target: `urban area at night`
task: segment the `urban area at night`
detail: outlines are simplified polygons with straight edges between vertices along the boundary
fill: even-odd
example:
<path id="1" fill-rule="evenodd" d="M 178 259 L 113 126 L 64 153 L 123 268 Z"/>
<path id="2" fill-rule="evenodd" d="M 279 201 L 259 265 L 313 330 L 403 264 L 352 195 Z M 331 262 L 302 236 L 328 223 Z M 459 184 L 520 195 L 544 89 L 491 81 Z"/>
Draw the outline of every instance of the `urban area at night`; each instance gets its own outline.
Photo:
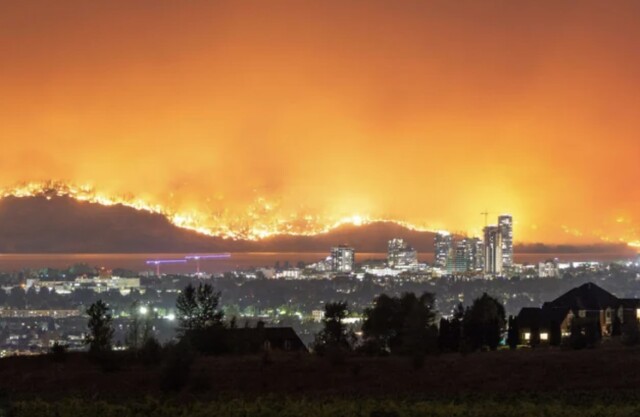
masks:
<path id="1" fill-rule="evenodd" d="M 636 0 L 244 0 L 89 0 L 0 0 L 0 417 L 640 417 L 640 127 L 640 3 Z"/>

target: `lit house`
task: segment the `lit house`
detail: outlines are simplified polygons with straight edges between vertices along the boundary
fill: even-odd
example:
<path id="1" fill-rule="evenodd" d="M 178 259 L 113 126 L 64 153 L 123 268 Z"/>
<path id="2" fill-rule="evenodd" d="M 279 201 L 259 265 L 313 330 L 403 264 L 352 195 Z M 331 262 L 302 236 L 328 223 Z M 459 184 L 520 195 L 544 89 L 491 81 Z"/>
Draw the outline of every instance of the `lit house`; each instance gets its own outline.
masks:
<path id="1" fill-rule="evenodd" d="M 602 336 L 611 336 L 614 332 L 615 326 L 621 326 L 625 323 L 637 320 L 640 316 L 640 299 L 621 299 L 592 283 L 587 283 L 571 290 L 552 301 L 544 303 L 541 308 L 523 308 L 517 316 L 517 322 L 521 341 L 525 343 L 552 343 L 570 335 L 571 323 L 575 317 L 590 318 L 599 324 Z"/>

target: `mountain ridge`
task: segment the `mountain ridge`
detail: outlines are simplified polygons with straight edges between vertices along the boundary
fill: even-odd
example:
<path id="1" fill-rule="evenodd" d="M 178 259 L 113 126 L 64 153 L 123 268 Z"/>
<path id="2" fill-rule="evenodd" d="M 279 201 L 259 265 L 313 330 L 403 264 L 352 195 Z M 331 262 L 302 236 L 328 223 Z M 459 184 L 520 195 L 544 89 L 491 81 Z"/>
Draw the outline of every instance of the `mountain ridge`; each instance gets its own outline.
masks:
<path id="1" fill-rule="evenodd" d="M 413 230 L 393 222 L 375 222 L 358 226 L 354 225 L 343 225 L 324 233 L 310 236 L 294 235 L 276 235 L 257 241 L 228 239 L 200 234 L 174 225 L 162 214 L 152 213 L 121 205 L 106 206 L 94 203 L 80 201 L 64 196 L 37 196 L 33 197 L 6 197 L 0 200 L 0 253 L 153 253 L 204 252 L 326 252 L 332 245 L 345 244 L 355 247 L 358 252 L 386 252 L 387 241 L 393 238 L 403 238 L 419 252 L 433 252 L 434 232 Z M 630 251 L 626 245 L 547 245 L 534 243 L 515 246 L 517 251 L 530 253 L 615 252 Z"/>

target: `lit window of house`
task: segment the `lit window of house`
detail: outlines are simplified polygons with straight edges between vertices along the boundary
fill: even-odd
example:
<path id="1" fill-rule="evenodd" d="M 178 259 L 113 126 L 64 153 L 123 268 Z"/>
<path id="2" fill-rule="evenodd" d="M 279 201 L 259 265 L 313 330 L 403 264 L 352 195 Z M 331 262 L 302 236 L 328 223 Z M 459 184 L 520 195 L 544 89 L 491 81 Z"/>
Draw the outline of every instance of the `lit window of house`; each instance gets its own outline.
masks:
<path id="1" fill-rule="evenodd" d="M 583 318 L 586 317 L 586 310 L 579 310 L 579 317 Z"/>
<path id="2" fill-rule="evenodd" d="M 549 334 L 545 332 L 544 333 L 540 333 L 540 340 L 543 341 L 547 341 L 549 337 Z"/>
<path id="3" fill-rule="evenodd" d="M 529 332 L 525 332 L 524 335 L 524 340 L 530 340 L 530 336 L 531 336 Z"/>

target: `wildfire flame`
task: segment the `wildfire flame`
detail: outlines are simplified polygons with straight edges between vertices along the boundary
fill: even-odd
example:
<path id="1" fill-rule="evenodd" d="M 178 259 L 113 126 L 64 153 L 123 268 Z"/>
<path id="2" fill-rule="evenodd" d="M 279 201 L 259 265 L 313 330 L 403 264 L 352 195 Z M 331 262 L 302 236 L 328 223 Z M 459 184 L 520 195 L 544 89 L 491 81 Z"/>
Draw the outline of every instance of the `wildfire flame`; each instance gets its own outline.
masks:
<path id="1" fill-rule="evenodd" d="M 87 185 L 76 185 L 60 181 L 45 181 L 24 183 L 8 188 L 0 189 L 0 199 L 11 197 L 19 198 L 34 197 L 44 197 L 48 199 L 55 197 L 67 197 L 78 201 L 109 206 L 120 205 L 140 211 L 162 215 L 175 226 L 202 234 L 236 240 L 259 240 L 278 235 L 289 235 L 308 236 L 326 233 L 338 227 L 350 224 L 358 226 L 378 222 L 391 222 L 415 231 L 429 231 L 432 229 L 419 227 L 402 221 L 372 218 L 364 215 L 356 215 L 335 219 L 329 219 L 311 215 L 291 216 L 284 219 L 277 217 L 277 214 L 265 215 L 273 210 L 273 205 L 260 197 L 244 216 L 212 216 L 197 211 L 187 212 L 175 211 L 163 205 L 151 203 L 142 199 L 97 191 L 94 187 Z"/>
<path id="2" fill-rule="evenodd" d="M 279 235 L 310 236 L 325 233 L 345 225 L 359 226 L 379 222 L 393 223 L 414 231 L 435 231 L 436 228 L 424 227 L 398 220 L 371 217 L 359 214 L 338 218 L 333 218 L 307 214 L 299 215 L 282 216 L 274 209 L 277 205 L 260 197 L 243 215 L 230 215 L 226 213 L 214 215 L 195 210 L 187 212 L 174 210 L 164 205 L 157 204 L 135 197 L 102 192 L 89 185 L 77 185 L 62 181 L 45 181 L 24 183 L 8 188 L 0 189 L 0 199 L 11 197 L 19 198 L 34 197 L 43 197 L 49 199 L 56 197 L 68 197 L 77 201 L 110 206 L 120 205 L 140 211 L 162 215 L 175 226 L 205 235 L 235 240 L 260 240 Z M 618 241 L 634 248 L 640 249 L 640 242 L 634 238 L 624 239 L 613 239 L 594 231 L 594 236 L 605 242 Z M 582 231 L 562 225 L 563 232 L 576 236 L 585 236 Z"/>

